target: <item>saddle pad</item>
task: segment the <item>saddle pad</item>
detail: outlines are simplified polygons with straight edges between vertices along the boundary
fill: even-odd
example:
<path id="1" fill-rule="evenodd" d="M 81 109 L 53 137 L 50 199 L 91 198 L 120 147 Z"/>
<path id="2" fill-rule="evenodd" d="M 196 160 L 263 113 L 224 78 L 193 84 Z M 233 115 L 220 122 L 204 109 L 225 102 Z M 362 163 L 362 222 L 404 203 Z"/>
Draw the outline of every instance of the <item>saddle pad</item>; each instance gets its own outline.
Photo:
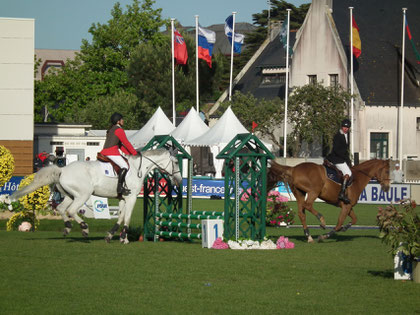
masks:
<path id="1" fill-rule="evenodd" d="M 100 162 L 101 167 L 104 175 L 110 177 L 117 177 L 117 175 L 114 170 L 112 165 L 110 164 L 112 163 L 104 162 Z"/>
<path id="2" fill-rule="evenodd" d="M 330 168 L 324 165 L 323 165 L 326 171 L 326 175 L 328 179 L 329 179 L 340 185 L 342 184 L 341 178 L 338 174 L 336 170 Z M 350 177 L 347 187 L 348 186 L 350 186 L 352 184 L 353 180 L 353 176 Z"/>

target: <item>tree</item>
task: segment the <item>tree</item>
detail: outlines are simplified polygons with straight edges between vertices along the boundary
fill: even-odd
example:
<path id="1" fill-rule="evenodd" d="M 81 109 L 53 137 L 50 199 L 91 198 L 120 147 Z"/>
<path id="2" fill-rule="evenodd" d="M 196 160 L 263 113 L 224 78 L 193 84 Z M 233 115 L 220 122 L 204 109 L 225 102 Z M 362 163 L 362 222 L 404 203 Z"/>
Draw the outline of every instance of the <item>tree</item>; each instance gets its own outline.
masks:
<path id="1" fill-rule="evenodd" d="M 312 143 L 321 139 L 323 140 L 324 149 L 332 144 L 333 137 L 336 132 L 340 122 L 346 115 L 348 108 L 348 104 L 351 95 L 340 87 L 325 87 L 319 83 L 315 83 L 295 88 L 289 99 L 288 106 L 288 120 L 293 126 L 292 131 L 288 138 L 294 141 L 295 148 L 293 154 L 295 157 L 301 146 L 302 142 Z"/>
<path id="2" fill-rule="evenodd" d="M 171 49 L 171 36 L 166 36 L 165 40 L 156 44 L 150 42 L 146 42 L 139 45 L 132 55 L 128 69 L 128 73 L 129 83 L 139 100 L 139 114 L 143 117 L 150 117 L 159 105 L 164 111 L 172 116 L 172 72 Z M 182 34 L 186 43 L 189 57 L 186 65 L 175 65 L 175 97 L 176 111 L 180 112 L 196 106 L 196 85 L 195 40 L 190 36 L 186 34 Z M 214 94 L 221 93 L 218 89 L 224 67 L 220 55 L 213 56 L 212 68 L 209 68 L 205 61 L 199 59 L 199 88 L 200 102 L 202 103 L 206 100 L 213 99 Z"/>
<path id="3" fill-rule="evenodd" d="M 159 29 L 168 22 L 161 19 L 161 9 L 152 9 L 154 1 L 150 0 L 133 0 L 132 6 L 128 4 L 124 12 L 119 3 L 115 4 L 111 12 L 112 17 L 106 24 L 94 23 L 88 31 L 92 36 L 92 41 L 83 40 L 80 53 L 74 61 L 70 61 L 60 70 L 46 76 L 44 81 L 35 81 L 35 121 L 42 121 L 45 116 L 44 110 L 45 106 L 50 114 L 49 120 L 73 122 L 89 122 L 80 113 L 89 104 L 103 97 L 110 97 L 121 91 L 132 92 L 132 87 L 128 84 L 127 69 L 131 56 L 138 45 L 144 42 L 159 43 L 164 40 L 164 36 Z M 100 107 L 96 110 L 100 113 Z"/>
<path id="4" fill-rule="evenodd" d="M 110 95 L 102 96 L 95 100 L 87 104 L 86 108 L 76 113 L 81 116 L 76 116 L 77 121 L 81 121 L 84 119 L 91 124 L 94 129 L 108 129 L 111 124 L 109 119 L 114 112 L 119 112 L 123 114 L 124 118 L 124 128 L 129 129 L 138 129 L 139 125 L 137 113 L 137 97 L 133 93 L 121 90 L 116 92 L 114 95 Z M 100 109 L 100 116 L 98 113 L 98 109 Z"/>
<path id="5" fill-rule="evenodd" d="M 259 99 L 255 98 L 251 93 L 243 94 L 238 91 L 236 91 L 231 100 L 223 103 L 222 106 L 224 110 L 230 106 L 241 122 L 249 131 L 252 127 L 252 121 L 258 124 L 255 131 L 260 132 L 263 137 L 267 137 L 276 145 L 280 148 L 282 145 L 279 140 L 279 137 L 274 133 L 282 123 L 284 119 L 284 105 L 280 98 L 276 98 L 271 100 Z"/>

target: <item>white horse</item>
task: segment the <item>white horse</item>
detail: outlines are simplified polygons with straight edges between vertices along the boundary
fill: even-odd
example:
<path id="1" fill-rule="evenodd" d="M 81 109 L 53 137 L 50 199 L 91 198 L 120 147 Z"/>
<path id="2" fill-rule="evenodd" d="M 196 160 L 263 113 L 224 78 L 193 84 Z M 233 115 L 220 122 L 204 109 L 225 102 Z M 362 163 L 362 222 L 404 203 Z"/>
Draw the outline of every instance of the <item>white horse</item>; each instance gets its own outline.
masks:
<path id="1" fill-rule="evenodd" d="M 111 198 L 118 198 L 117 193 L 118 176 L 110 177 L 105 175 L 102 167 L 99 161 L 84 161 L 82 162 L 74 162 L 62 168 L 54 165 L 43 168 L 37 172 L 32 183 L 13 193 L 10 199 L 14 201 L 23 196 L 34 191 L 42 186 L 55 184 L 60 193 L 64 196 L 64 200 L 58 205 L 57 209 L 63 218 L 65 227 L 64 232 L 64 236 L 70 233 L 72 226 L 70 221 L 70 217 L 74 218 L 77 223 L 81 226 L 83 236 L 87 237 L 89 232 L 88 224 L 81 219 L 78 215 L 78 211 L 89 198 L 92 195 Z M 146 177 L 151 171 L 157 168 L 163 172 L 168 174 L 172 184 L 178 185 L 182 182 L 182 178 L 175 152 L 170 151 L 163 149 L 144 151 L 141 156 L 128 156 L 128 161 L 130 167 L 125 180 L 127 187 L 130 191 L 129 195 L 120 197 L 119 206 L 119 215 L 117 223 L 114 226 L 107 234 L 105 239 L 108 243 L 124 221 L 124 227 L 120 237 L 120 241 L 126 244 L 128 243 L 127 233 L 133 209 Z"/>

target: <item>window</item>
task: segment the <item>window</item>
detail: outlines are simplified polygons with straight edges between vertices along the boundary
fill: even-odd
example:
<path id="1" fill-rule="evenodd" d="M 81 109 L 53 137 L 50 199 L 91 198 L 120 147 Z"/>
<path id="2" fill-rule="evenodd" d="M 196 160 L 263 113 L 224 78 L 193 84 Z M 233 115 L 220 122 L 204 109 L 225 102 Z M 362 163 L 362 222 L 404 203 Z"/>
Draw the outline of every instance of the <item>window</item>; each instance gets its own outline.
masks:
<path id="1" fill-rule="evenodd" d="M 372 132 L 370 135 L 370 158 L 373 159 L 373 158 L 384 159 L 388 158 L 389 147 L 389 143 L 388 138 L 389 137 L 388 133 L 380 133 Z"/>
<path id="2" fill-rule="evenodd" d="M 419 132 L 420 128 L 420 117 L 417 117 L 416 120 L 416 128 Z"/>
<path id="3" fill-rule="evenodd" d="M 338 80 L 338 74 L 330 74 L 329 76 L 330 86 L 333 87 L 337 87 L 339 83 Z"/>
<path id="4" fill-rule="evenodd" d="M 275 85 L 277 86 L 286 84 L 285 83 L 285 73 L 277 73 L 275 74 L 263 74 L 263 76 L 261 84 L 263 86 L 271 86 Z"/>
<path id="5" fill-rule="evenodd" d="M 308 83 L 311 84 L 316 84 L 317 82 L 317 75 L 308 75 Z"/>
<path id="6" fill-rule="evenodd" d="M 87 142 L 87 146 L 98 146 L 101 144 L 98 142 Z"/>

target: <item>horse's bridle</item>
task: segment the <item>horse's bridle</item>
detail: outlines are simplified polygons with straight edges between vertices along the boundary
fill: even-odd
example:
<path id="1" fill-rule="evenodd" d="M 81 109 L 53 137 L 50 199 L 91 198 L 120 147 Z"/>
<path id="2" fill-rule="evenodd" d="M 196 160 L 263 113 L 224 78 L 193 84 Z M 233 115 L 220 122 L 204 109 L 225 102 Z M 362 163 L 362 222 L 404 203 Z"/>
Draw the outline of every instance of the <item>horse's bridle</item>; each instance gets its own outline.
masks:
<path id="1" fill-rule="evenodd" d="M 175 161 L 171 158 L 167 165 L 163 168 L 158 164 L 147 156 L 141 155 L 141 160 L 143 157 L 145 158 L 154 164 L 161 172 L 170 176 L 171 177 L 172 177 L 176 174 L 182 172 L 179 170 L 174 172 L 174 165 Z M 169 165 L 171 162 L 172 164 L 172 173 L 169 173 L 166 169 Z M 138 169 L 138 173 L 137 174 L 139 178 L 141 178 L 140 173 L 141 166 L 142 164 L 142 159 L 141 161 Z"/>

